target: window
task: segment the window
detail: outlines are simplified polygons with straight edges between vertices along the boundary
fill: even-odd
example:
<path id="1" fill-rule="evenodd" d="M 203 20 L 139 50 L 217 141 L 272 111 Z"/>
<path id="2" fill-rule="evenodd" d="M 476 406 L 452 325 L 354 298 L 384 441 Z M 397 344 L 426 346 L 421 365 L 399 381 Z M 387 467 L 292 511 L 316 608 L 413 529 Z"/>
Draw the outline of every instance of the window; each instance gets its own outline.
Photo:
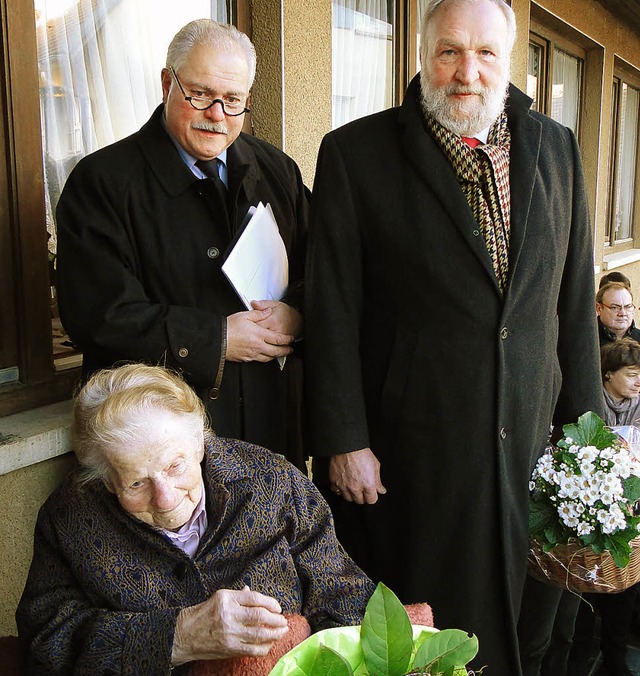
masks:
<path id="1" fill-rule="evenodd" d="M 638 222 L 640 207 L 636 198 L 636 189 L 639 173 L 639 164 L 638 141 L 640 121 L 640 80 L 631 78 L 619 71 L 614 78 L 612 96 L 612 108 L 610 142 L 610 181 L 607 240 L 609 244 L 622 244 L 626 242 L 632 247 L 635 234 L 634 225 Z"/>
<path id="2" fill-rule="evenodd" d="M 545 30 L 546 37 L 536 33 L 530 34 L 527 76 L 527 93 L 534 101 L 533 108 L 547 115 L 571 129 L 579 137 L 581 118 L 581 107 L 585 52 L 577 46 L 571 45 L 550 31 Z"/>
<path id="3" fill-rule="evenodd" d="M 212 16 L 220 20 L 248 17 L 243 1 L 193 0 L 187 3 L 159 0 L 0 0 L 0 110 L 3 121 L 0 142 L 3 160 L 0 164 L 0 250 L 3 261 L 0 272 L 3 291 L 0 302 L 0 416 L 67 398 L 78 376 L 79 356 L 65 337 L 59 324 L 55 299 L 55 206 L 66 177 L 80 157 L 137 129 L 161 100 L 160 73 L 169 40 L 181 25 L 200 16 Z"/>
<path id="4" fill-rule="evenodd" d="M 332 7 L 332 128 L 337 127 L 349 121 L 389 107 L 394 103 L 394 78 L 395 0 L 333 0 Z"/>
<path id="5" fill-rule="evenodd" d="M 544 103 L 544 93 L 546 90 L 546 84 L 547 42 L 534 35 L 530 37 L 528 56 L 527 79 L 527 93 L 533 101 L 531 108 L 541 113 Z"/>
<path id="6" fill-rule="evenodd" d="M 419 69 L 419 14 L 426 0 L 332 0 L 332 127 L 334 128 L 354 119 L 400 104 L 410 80 Z"/>

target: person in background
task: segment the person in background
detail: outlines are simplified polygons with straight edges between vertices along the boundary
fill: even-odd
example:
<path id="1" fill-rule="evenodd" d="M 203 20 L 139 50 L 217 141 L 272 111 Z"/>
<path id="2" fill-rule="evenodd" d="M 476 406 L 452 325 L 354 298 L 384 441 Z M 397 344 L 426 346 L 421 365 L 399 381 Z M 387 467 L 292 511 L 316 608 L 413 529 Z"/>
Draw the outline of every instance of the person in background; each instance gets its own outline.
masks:
<path id="1" fill-rule="evenodd" d="M 601 368 L 603 383 L 603 392 L 606 406 L 604 419 L 608 426 L 640 425 L 640 343 L 628 337 L 623 337 L 612 343 L 608 343 L 601 348 Z"/>
<path id="2" fill-rule="evenodd" d="M 360 623 L 374 585 L 350 559 L 336 539 L 329 508 L 311 482 L 281 456 L 242 441 L 212 437 L 202 401 L 180 377 L 160 367 L 133 364 L 96 372 L 77 395 L 73 409 L 73 447 L 82 468 L 69 476 L 40 509 L 35 532 L 33 561 L 16 615 L 19 636 L 24 646 L 28 673 L 157 674 L 187 674 L 192 661 L 263 655 L 288 631 L 283 613 L 303 614 L 313 629 Z"/>
<path id="3" fill-rule="evenodd" d="M 341 543 L 371 578 L 391 586 L 404 602 L 428 598 L 439 626 L 456 626 L 479 635 L 480 653 L 472 668 L 488 665 L 488 672 L 501 676 L 521 675 L 520 643 L 516 626 L 522 612 L 532 617 L 532 631 L 546 631 L 560 593 L 548 586 L 534 609 L 521 609 L 528 548 L 528 486 L 531 472 L 546 443 L 550 426 L 574 422 L 584 411 L 602 409 L 593 298 L 591 229 L 578 145 L 569 129 L 530 109 L 531 99 L 509 83 L 510 57 L 516 31 L 514 12 L 504 0 L 433 0 L 425 5 L 421 30 L 421 71 L 410 84 L 402 105 L 353 122 L 328 133 L 321 145 L 314 184 L 306 281 L 305 385 L 315 479 L 330 503 Z"/>
<path id="4" fill-rule="evenodd" d="M 605 673 L 609 676 L 633 676 L 627 662 L 627 655 L 632 623 L 640 600 L 640 587 L 636 585 L 621 593 L 583 594 L 584 602 L 580 604 L 570 657 L 569 676 L 584 676 L 588 671 L 589 660 L 597 657 L 597 637 L 594 609 L 600 618 L 600 645 Z M 605 405 L 605 422 L 612 427 L 632 425 L 640 426 L 640 344 L 634 340 L 624 337 L 601 347 L 601 368 Z"/>
<path id="5" fill-rule="evenodd" d="M 284 454 L 302 468 L 304 464 L 300 433 L 301 359 L 292 352 L 294 338 L 301 334 L 304 266 L 309 197 L 296 162 L 275 147 L 243 132 L 256 65 L 255 49 L 247 37 L 232 26 L 203 19 L 185 25 L 172 40 L 161 76 L 163 100 L 146 124 L 136 133 L 81 160 L 68 178 L 57 209 L 59 301 L 63 326 L 82 351 L 84 376 L 123 361 L 137 361 L 179 369 L 205 403 L 217 435 L 250 441 Z M 256 298 L 251 311 L 246 309 L 221 268 L 246 223 L 247 211 L 261 202 L 271 204 L 287 253 L 289 287 L 283 301 Z M 276 358 L 289 356 L 282 371 Z"/>
<path id="6" fill-rule="evenodd" d="M 598 328 L 600 344 L 602 346 L 626 336 L 638 341 L 640 340 L 640 330 L 635 325 L 634 319 L 635 307 L 629 286 L 621 282 L 609 282 L 598 289 L 596 296 L 596 311 L 598 318 Z"/>
<path id="7" fill-rule="evenodd" d="M 628 277 L 622 273 L 617 271 L 613 271 L 606 274 L 601 277 L 599 283 L 599 288 L 601 288 L 607 284 L 611 282 L 618 282 L 623 284 L 629 289 L 631 289 L 631 283 Z"/>

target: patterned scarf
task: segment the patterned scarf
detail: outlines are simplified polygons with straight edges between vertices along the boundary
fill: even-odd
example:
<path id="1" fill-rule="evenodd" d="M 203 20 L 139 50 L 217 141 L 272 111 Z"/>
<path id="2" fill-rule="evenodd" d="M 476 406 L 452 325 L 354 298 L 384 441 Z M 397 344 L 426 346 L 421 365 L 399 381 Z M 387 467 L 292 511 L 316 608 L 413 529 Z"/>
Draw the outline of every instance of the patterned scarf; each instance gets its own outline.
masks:
<path id="1" fill-rule="evenodd" d="M 509 269 L 510 207 L 509 163 L 510 151 L 510 134 L 507 124 L 507 115 L 503 112 L 501 116 L 491 127 L 487 143 L 473 149 L 458 136 L 445 128 L 431 116 L 426 116 L 426 126 L 451 163 L 461 188 L 484 237 L 486 244 L 500 288 L 504 294 L 507 285 Z"/>

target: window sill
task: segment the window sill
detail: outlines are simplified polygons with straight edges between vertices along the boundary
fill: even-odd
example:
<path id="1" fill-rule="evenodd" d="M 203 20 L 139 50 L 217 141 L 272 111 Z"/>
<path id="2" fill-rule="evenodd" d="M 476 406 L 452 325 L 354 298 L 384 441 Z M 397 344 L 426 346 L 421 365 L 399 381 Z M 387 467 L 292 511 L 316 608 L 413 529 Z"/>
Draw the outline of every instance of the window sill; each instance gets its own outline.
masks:
<path id="1" fill-rule="evenodd" d="M 602 265 L 603 271 L 612 270 L 635 262 L 640 261 L 640 249 L 635 248 L 619 252 L 614 253 L 604 256 Z"/>
<path id="2" fill-rule="evenodd" d="M 54 404 L 0 418 L 0 475 L 1 475 L 63 455 L 71 451 L 71 401 L 67 400 Z"/>

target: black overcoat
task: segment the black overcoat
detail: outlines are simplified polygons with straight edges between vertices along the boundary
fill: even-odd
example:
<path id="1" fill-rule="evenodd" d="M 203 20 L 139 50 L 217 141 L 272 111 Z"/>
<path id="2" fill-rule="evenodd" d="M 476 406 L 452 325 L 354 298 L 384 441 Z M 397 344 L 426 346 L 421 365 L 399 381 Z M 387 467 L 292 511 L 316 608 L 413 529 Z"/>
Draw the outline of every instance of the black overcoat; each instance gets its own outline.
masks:
<path id="1" fill-rule="evenodd" d="M 220 269 L 250 205 L 270 202 L 289 256 L 289 302 L 301 307 L 302 285 L 309 199 L 296 163 L 281 151 L 254 137 L 242 133 L 228 149 L 227 162 L 229 174 L 228 219 L 223 214 L 220 199 L 209 179 L 198 180 L 185 164 L 161 123 L 162 105 L 140 131 L 81 160 L 70 175 L 58 205 L 58 283 L 61 319 L 70 336 L 83 349 L 85 374 L 125 359 L 163 364 L 181 370 L 205 402 L 212 417 L 214 431 L 221 436 L 238 437 L 286 454 L 292 370 L 300 368 L 297 359 L 289 359 L 283 373 L 275 362 L 225 363 L 222 358 L 227 315 L 246 309 Z"/>
<path id="2" fill-rule="evenodd" d="M 309 452 L 317 458 L 370 447 L 381 462 L 386 494 L 375 507 L 350 505 L 330 494 L 338 535 L 357 561 L 375 581 L 383 579 L 405 602 L 423 600 L 432 604 L 438 628 L 455 627 L 475 632 L 481 641 L 480 664 L 487 663 L 495 676 L 513 676 L 519 673 L 515 630 L 526 567 L 529 475 L 547 440 L 551 423 L 567 423 L 588 409 L 602 411 L 595 321 L 591 229 L 578 148 L 570 130 L 529 109 L 530 99 L 512 86 L 506 108 L 512 137 L 510 165 L 511 207 L 510 280 L 503 298 L 483 238 L 447 159 L 425 129 L 418 101 L 419 83 L 415 78 L 402 105 L 347 125 L 327 135 L 321 146 L 314 187 L 306 283 L 306 377 L 311 428 Z M 322 460 L 316 464 L 320 483 L 324 467 Z"/>

